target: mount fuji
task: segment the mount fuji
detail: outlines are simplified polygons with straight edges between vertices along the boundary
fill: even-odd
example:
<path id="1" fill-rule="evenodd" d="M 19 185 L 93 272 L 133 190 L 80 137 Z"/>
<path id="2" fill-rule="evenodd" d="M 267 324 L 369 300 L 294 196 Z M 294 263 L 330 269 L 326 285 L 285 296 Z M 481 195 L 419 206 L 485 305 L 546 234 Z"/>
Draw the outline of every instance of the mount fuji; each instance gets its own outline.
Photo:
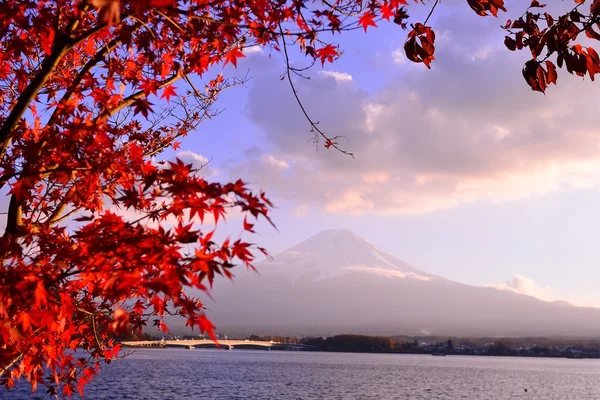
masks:
<path id="1" fill-rule="evenodd" d="M 523 336 L 600 337 L 600 309 L 573 306 L 565 302 L 546 302 L 533 297 L 492 288 L 466 285 L 420 270 L 388 254 L 350 231 L 344 230 L 328 230 L 317 234 L 299 244 L 256 265 L 257 273 L 240 269 L 234 281 L 216 280 L 212 293 L 213 301 L 207 301 L 208 315 L 220 331 L 229 334 L 327 335 L 345 333 L 392 335 Z"/>
<path id="2" fill-rule="evenodd" d="M 264 261 L 256 266 L 259 273 L 264 276 L 278 276 L 294 284 L 315 282 L 341 276 L 353 272 L 359 272 L 386 277 L 404 278 L 428 281 L 432 279 L 443 279 L 417 269 L 398 259 L 392 257 L 352 232 L 347 230 L 327 230 L 319 233 L 299 244 L 275 256 L 272 261 Z"/>

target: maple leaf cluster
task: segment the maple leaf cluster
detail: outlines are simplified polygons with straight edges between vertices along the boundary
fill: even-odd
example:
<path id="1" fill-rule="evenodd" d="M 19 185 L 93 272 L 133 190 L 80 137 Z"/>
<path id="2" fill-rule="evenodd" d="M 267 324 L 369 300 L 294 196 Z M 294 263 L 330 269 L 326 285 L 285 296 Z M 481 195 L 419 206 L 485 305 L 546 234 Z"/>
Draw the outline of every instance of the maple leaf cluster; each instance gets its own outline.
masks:
<path id="1" fill-rule="evenodd" d="M 150 322 L 166 332 L 165 314 L 180 314 L 190 326 L 212 335 L 214 328 L 204 313 L 201 299 L 190 295 L 190 289 L 207 291 L 217 274 L 231 279 L 233 266 L 241 264 L 251 269 L 257 248 L 243 239 L 216 241 L 212 233 L 229 210 L 236 209 L 245 215 L 240 232 L 253 233 L 254 219 L 269 219 L 271 204 L 264 194 L 250 191 L 244 182 L 217 183 L 204 180 L 202 172 L 179 160 L 162 164 L 157 157 L 166 149 L 177 149 L 181 138 L 194 131 L 201 122 L 216 115 L 214 106 L 222 91 L 245 82 L 243 78 L 225 77 L 220 71 L 225 64 L 236 66 L 247 47 L 262 46 L 285 54 L 287 75 L 292 79 L 287 47 L 292 45 L 315 63 L 334 62 L 340 55 L 340 49 L 328 40 L 333 34 L 356 29 L 368 30 L 384 20 L 410 30 L 405 46 L 408 59 L 429 66 L 434 59 L 434 33 L 427 20 L 409 25 L 406 0 L 344 0 L 326 1 L 290 0 L 7 0 L 0 2 L 0 193 L 8 199 L 0 245 L 0 383 L 10 389 L 22 378 L 53 393 L 82 392 L 98 370 L 102 360 L 108 362 L 119 355 L 117 336 L 137 331 Z M 556 54 L 558 66 L 593 79 L 600 69 L 598 54 L 591 48 L 574 43 L 581 32 L 598 41 L 598 0 L 593 1 L 587 14 L 580 12 L 585 1 L 577 0 L 572 12 L 556 17 L 531 11 L 543 7 L 535 0 L 522 18 L 506 24 L 506 46 L 512 50 L 530 48 L 533 58 L 522 71 L 531 88 L 542 91 L 558 78 L 553 62 L 545 59 Z M 478 15 L 495 15 L 504 8 L 502 0 L 466 0 Z M 337 139 L 323 134 L 326 148 L 340 149 Z M 89 356 L 76 359 L 72 350 L 83 348 Z M 137 217 L 129 220 L 114 210 L 127 210 Z"/>
<path id="2" fill-rule="evenodd" d="M 512 51 L 528 48 L 533 58 L 524 64 L 523 71 L 523 76 L 531 88 L 536 91 L 545 92 L 549 84 L 556 84 L 558 77 L 556 67 L 565 68 L 570 73 L 583 77 L 587 75 L 593 80 L 595 75 L 600 72 L 600 59 L 597 52 L 590 46 L 584 46 L 579 41 L 581 36 L 585 36 L 583 41 L 587 43 L 594 40 L 600 40 L 600 34 L 596 29 L 600 28 L 600 1 L 574 0 L 574 5 L 572 9 L 561 15 L 555 16 L 542 11 L 546 5 L 533 0 L 525 13 L 519 18 L 513 21 L 508 19 L 504 27 L 508 34 L 505 38 L 505 46 Z"/>
<path id="3" fill-rule="evenodd" d="M 433 54 L 435 49 L 434 47 L 435 35 L 432 29 L 420 23 L 416 23 L 413 30 L 408 35 L 408 39 L 405 43 L 404 47 L 408 59 L 417 63 L 422 62 L 429 68 L 434 58 Z"/>

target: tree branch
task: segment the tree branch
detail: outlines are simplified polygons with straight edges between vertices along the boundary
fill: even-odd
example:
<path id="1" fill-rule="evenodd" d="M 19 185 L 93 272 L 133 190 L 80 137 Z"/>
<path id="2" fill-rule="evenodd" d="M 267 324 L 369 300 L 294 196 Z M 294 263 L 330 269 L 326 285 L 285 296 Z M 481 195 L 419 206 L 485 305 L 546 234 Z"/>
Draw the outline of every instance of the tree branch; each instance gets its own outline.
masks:
<path id="1" fill-rule="evenodd" d="M 143 90 L 141 90 L 132 94 L 124 99 L 115 107 L 111 109 L 107 109 L 99 115 L 98 119 L 107 119 L 116 113 L 125 108 L 132 105 L 135 101 L 142 98 L 147 95 Z M 162 89 L 174 82 L 183 77 L 183 73 L 176 73 L 176 74 L 158 84 L 157 89 Z"/>
<path id="2" fill-rule="evenodd" d="M 8 211 L 7 221 L 5 230 L 4 235 L 14 235 L 18 233 L 19 229 L 23 225 L 22 218 L 22 206 L 17 203 L 17 199 L 15 194 L 13 193 L 10 200 Z"/>
<path id="3" fill-rule="evenodd" d="M 80 18 L 74 17 L 66 29 L 66 35 L 57 36 L 52 52 L 41 64 L 39 71 L 21 95 L 0 129 L 0 160 L 4 157 L 12 139 L 13 131 L 29 105 L 35 98 L 39 91 L 49 78 L 65 54 L 77 44 L 108 26 L 105 24 L 100 24 L 79 36 L 75 38 L 70 38 L 71 33 L 76 29 L 80 22 Z M 0 179 L 0 189 L 7 182 Z M 123 14 L 122 18 L 123 20 L 133 14 Z M 85 12 L 89 6 L 86 5 L 82 11 Z"/>
<path id="4" fill-rule="evenodd" d="M 47 221 L 50 225 L 51 224 L 58 222 L 61 218 L 61 214 L 63 213 L 66 208 L 68 204 L 67 198 L 75 191 L 75 183 L 65 194 L 63 199 L 60 204 L 56 207 L 53 213 L 48 217 Z"/>
<path id="5" fill-rule="evenodd" d="M 60 100 L 58 104 L 64 104 L 68 101 L 84 78 L 86 74 L 112 50 L 122 42 L 119 38 L 115 38 L 101 49 L 94 57 L 89 60 L 79 72 L 69 87 Z M 58 116 L 59 110 L 59 106 L 57 105 L 51 117 L 46 125 L 48 126 L 53 124 Z M 141 25 L 136 27 L 132 33 L 139 29 Z"/>
<path id="6" fill-rule="evenodd" d="M 13 131 L 29 105 L 34 99 L 41 88 L 49 78 L 56 67 L 68 49 L 67 43 L 63 40 L 58 40 L 55 45 L 51 54 L 43 61 L 39 71 L 21 95 L 0 129 L 0 160 L 3 158 L 11 141 L 14 132 Z"/>
<path id="7" fill-rule="evenodd" d="M 20 362 L 23 357 L 23 353 L 19 353 L 19 355 L 14 358 L 9 364 L 1 369 L 0 370 L 0 377 L 4 376 L 9 370 L 19 362 Z"/>
<path id="8" fill-rule="evenodd" d="M 346 151 L 339 147 L 334 141 L 337 137 L 330 138 L 316 126 L 316 123 L 312 120 L 299 97 L 291 76 L 292 67 L 290 65 L 289 56 L 286 43 L 284 34 L 282 29 L 280 25 L 280 30 L 282 38 L 283 47 L 286 66 L 286 71 L 287 79 L 291 87 L 294 96 L 301 110 L 305 117 L 308 121 L 311 127 L 311 131 L 316 132 L 322 137 L 326 140 L 329 145 L 337 150 L 342 153 L 351 156 L 353 159 L 354 157 L 353 153 Z"/>

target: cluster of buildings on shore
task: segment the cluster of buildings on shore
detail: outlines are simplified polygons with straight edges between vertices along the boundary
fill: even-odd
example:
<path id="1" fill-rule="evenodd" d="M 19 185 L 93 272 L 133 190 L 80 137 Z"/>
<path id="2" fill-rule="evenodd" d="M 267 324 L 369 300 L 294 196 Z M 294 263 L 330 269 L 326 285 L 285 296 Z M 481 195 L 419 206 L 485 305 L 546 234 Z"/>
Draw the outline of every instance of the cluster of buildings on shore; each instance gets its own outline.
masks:
<path id="1" fill-rule="evenodd" d="M 512 347 L 502 341 L 494 342 L 488 342 L 481 344 L 455 344 L 450 340 L 444 343 L 436 342 L 412 342 L 407 345 L 406 342 L 400 345 L 400 352 L 419 354 L 437 354 L 442 353 L 450 355 L 483 355 L 506 356 L 543 357 L 589 358 L 600 358 L 600 346 L 554 345 L 539 345 L 535 344 L 531 345 L 516 346 Z"/>

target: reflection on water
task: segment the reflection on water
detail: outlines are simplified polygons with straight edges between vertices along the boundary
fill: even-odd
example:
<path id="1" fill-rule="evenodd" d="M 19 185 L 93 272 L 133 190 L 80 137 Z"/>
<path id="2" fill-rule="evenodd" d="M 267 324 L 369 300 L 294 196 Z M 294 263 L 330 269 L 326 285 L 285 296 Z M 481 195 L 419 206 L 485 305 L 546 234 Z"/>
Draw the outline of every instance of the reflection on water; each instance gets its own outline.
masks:
<path id="1" fill-rule="evenodd" d="M 100 375 L 86 390 L 87 398 L 96 400 L 119 399 L 161 400 L 178 399 L 416 399 L 518 399 L 571 400 L 600 399 L 600 360 L 579 360 L 532 358 L 471 357 L 465 356 L 432 357 L 424 355 L 326 353 L 247 350 L 220 350 L 140 349 L 125 359 L 104 365 Z M 26 384 L 21 384 L 17 391 L 6 392 L 0 389 L 0 399 L 44 399 L 43 390 L 32 396 Z"/>

